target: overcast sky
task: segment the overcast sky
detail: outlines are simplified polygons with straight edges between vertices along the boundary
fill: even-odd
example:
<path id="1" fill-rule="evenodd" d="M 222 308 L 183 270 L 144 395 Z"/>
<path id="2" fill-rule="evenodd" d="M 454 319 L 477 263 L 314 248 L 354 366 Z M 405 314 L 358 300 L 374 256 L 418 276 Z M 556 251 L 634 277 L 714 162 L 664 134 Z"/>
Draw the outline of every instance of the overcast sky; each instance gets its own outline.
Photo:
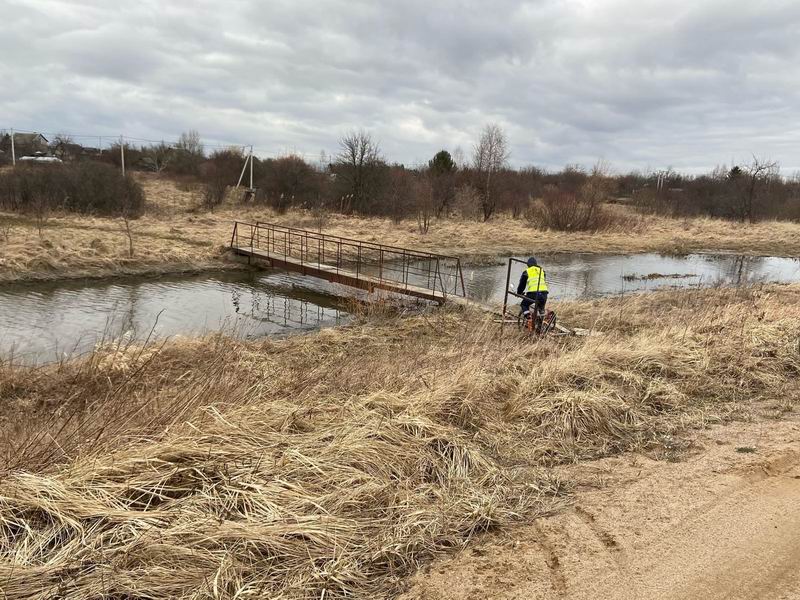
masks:
<path id="1" fill-rule="evenodd" d="M 295 151 L 318 157 L 320 151 L 335 152 L 339 135 L 355 128 L 367 129 L 379 140 L 388 159 L 409 164 L 425 161 L 441 148 L 462 148 L 468 156 L 483 124 L 496 121 L 508 132 L 514 165 L 534 164 L 556 168 L 568 163 L 590 164 L 602 157 L 619 170 L 673 167 L 691 172 L 747 158 L 753 153 L 779 160 L 785 175 L 800 167 L 800 5 L 799 1 L 661 0 L 462 1 L 450 0 L 220 0 L 111 2 L 107 0 L 0 0 L 0 127 L 174 140 L 182 130 L 197 129 L 206 140 L 256 145 L 261 156 Z"/>

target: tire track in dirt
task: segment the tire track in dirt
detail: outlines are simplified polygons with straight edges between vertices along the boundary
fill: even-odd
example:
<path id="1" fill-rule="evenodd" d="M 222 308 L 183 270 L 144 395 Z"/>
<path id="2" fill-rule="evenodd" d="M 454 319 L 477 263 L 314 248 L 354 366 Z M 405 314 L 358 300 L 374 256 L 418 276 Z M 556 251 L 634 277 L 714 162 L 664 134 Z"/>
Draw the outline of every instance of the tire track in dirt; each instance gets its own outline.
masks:
<path id="1" fill-rule="evenodd" d="M 559 557 L 553 545 L 548 539 L 546 534 L 537 522 L 533 522 L 531 528 L 535 536 L 536 542 L 543 555 L 546 564 L 549 570 L 550 581 L 552 590 L 559 597 L 565 597 L 567 592 L 567 585 L 565 576 L 562 569 Z"/>
<path id="2" fill-rule="evenodd" d="M 741 423 L 699 433 L 696 442 L 702 450 L 680 463 L 659 462 L 641 455 L 608 459 L 563 470 L 578 483 L 596 483 L 598 472 L 613 474 L 604 486 L 587 487 L 576 495 L 574 508 L 507 532 L 506 546 L 499 545 L 478 577 L 462 562 L 461 577 L 469 583 L 460 588 L 436 584 L 436 580 L 421 581 L 418 590 L 430 592 L 426 599 L 527 598 L 585 600 L 604 598 L 619 600 L 800 600 L 800 421 L 796 419 L 777 422 Z M 498 586 L 493 574 L 509 574 L 513 585 Z"/>
<path id="3" fill-rule="evenodd" d="M 611 533 L 605 530 L 597 523 L 596 518 L 592 513 L 577 504 L 574 508 L 579 518 L 585 523 L 598 539 L 604 547 L 614 554 L 622 555 L 626 554 L 624 550 Z"/>

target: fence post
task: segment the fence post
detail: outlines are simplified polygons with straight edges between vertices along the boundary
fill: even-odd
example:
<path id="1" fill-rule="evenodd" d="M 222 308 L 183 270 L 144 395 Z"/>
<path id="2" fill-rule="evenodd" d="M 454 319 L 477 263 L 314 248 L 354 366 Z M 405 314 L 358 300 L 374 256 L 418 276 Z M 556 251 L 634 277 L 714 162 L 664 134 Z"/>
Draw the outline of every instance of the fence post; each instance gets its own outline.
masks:
<path id="1" fill-rule="evenodd" d="M 512 262 L 510 258 L 508 263 L 506 283 L 506 287 L 504 296 L 503 313 L 503 318 L 505 321 L 505 316 L 507 311 L 507 307 L 509 291 L 511 269 Z"/>

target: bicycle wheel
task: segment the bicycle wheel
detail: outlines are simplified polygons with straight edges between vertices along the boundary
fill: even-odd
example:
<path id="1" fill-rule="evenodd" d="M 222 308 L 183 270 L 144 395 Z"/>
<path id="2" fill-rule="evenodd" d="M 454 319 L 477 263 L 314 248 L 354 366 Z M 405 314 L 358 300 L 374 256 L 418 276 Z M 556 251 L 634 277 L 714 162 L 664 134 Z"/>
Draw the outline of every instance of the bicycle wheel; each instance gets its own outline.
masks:
<path id="1" fill-rule="evenodd" d="M 556 313 L 550 310 L 543 320 L 541 331 L 541 334 L 544 335 L 551 332 L 555 330 L 557 321 Z"/>

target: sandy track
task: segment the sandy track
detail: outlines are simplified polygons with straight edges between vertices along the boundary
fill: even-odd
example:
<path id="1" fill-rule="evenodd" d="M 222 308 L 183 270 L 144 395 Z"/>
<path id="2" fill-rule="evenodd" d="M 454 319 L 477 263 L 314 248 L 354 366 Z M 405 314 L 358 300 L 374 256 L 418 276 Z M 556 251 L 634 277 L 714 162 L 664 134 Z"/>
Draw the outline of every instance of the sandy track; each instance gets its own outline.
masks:
<path id="1" fill-rule="evenodd" d="M 576 505 L 569 511 L 494 536 L 455 557 L 438 562 L 415 578 L 404 599 L 455 598 L 638 599 L 800 599 L 800 425 L 796 420 L 720 427 L 697 437 L 699 452 L 680 463 L 657 462 L 640 456 L 627 456 L 564 469 L 565 476 L 577 481 Z"/>

